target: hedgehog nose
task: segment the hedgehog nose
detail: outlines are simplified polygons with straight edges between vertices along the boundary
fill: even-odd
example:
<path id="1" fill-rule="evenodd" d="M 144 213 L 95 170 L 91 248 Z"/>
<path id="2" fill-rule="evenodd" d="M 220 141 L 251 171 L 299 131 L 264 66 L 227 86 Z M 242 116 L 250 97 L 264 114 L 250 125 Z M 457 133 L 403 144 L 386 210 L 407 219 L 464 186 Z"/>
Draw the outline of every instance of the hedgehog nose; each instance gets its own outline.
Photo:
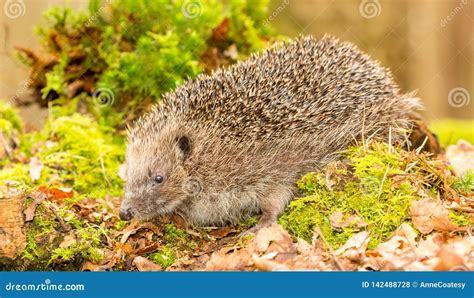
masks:
<path id="1" fill-rule="evenodd" d="M 123 220 L 128 221 L 132 219 L 132 215 L 131 210 L 130 208 L 125 208 L 127 209 L 122 208 L 119 213 L 119 216 L 121 220 Z"/>

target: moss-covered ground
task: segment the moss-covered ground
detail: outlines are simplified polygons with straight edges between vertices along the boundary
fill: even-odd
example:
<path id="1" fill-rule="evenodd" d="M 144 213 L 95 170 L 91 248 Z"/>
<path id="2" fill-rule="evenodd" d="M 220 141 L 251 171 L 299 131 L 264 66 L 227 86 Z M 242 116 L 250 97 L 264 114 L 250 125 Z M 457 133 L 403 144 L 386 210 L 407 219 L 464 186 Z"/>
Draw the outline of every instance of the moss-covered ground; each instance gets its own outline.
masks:
<path id="1" fill-rule="evenodd" d="M 430 197 L 434 199 L 441 194 L 448 197 L 450 190 L 471 192 L 474 185 L 473 175 L 470 171 L 464 177 L 457 178 L 444 172 L 444 163 L 423 153 L 408 152 L 381 142 L 372 142 L 364 145 L 350 148 L 344 155 L 344 161 L 330 164 L 323 173 L 308 173 L 297 183 L 302 192 L 302 197 L 292 201 L 280 219 L 280 223 L 294 236 L 311 241 L 315 228 L 319 227 L 330 245 L 334 248 L 341 246 L 356 232 L 367 229 L 371 234 L 369 248 L 374 248 L 380 243 L 387 240 L 403 222 L 410 223 L 410 207 L 412 202 L 423 197 Z M 451 218 L 460 226 L 469 225 L 469 219 L 467 214 L 451 210 Z M 337 223 L 331 222 L 331 216 L 336 216 L 338 222 L 344 224 L 343 228 Z"/>

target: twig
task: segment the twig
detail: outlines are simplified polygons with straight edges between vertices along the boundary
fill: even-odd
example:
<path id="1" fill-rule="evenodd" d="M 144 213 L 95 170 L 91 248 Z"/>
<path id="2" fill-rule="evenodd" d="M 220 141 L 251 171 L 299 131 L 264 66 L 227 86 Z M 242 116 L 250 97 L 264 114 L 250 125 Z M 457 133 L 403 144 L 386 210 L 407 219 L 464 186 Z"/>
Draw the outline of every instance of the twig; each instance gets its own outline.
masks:
<path id="1" fill-rule="evenodd" d="M 346 271 L 344 267 L 340 262 L 338 258 L 334 252 L 331 247 L 326 240 L 319 227 L 318 226 L 315 230 L 315 232 L 321 239 L 325 245 L 329 252 L 334 262 L 338 268 L 338 269 L 342 271 Z"/>
<path id="2" fill-rule="evenodd" d="M 100 159 L 101 169 L 102 173 L 106 182 L 109 187 L 111 186 L 111 184 L 105 172 L 105 167 L 102 155 L 101 154 L 99 161 Z"/>
<path id="3" fill-rule="evenodd" d="M 67 232 L 71 230 L 71 227 L 66 224 L 60 215 L 56 206 L 52 203 L 48 201 L 45 201 L 47 207 L 51 210 L 58 220 L 63 232 Z"/>
<path id="4" fill-rule="evenodd" d="M 383 190 L 383 186 L 387 176 L 388 172 L 390 168 L 390 166 L 387 166 L 387 168 L 385 172 L 382 180 L 381 183 L 379 191 L 378 197 L 379 199 L 381 195 Z"/>

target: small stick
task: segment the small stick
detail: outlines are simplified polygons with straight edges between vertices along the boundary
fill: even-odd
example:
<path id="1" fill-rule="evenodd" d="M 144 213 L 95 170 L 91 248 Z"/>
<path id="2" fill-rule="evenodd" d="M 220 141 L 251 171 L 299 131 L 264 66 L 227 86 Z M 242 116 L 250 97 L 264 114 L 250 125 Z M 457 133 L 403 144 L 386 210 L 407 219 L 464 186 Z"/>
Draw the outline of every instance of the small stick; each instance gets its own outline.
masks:
<path id="1" fill-rule="evenodd" d="M 344 267 L 340 262 L 338 258 L 334 252 L 331 247 L 326 240 L 319 227 L 318 226 L 315 230 L 315 232 L 321 239 L 327 248 L 334 262 L 338 268 L 338 269 L 342 271 L 346 271 Z"/>

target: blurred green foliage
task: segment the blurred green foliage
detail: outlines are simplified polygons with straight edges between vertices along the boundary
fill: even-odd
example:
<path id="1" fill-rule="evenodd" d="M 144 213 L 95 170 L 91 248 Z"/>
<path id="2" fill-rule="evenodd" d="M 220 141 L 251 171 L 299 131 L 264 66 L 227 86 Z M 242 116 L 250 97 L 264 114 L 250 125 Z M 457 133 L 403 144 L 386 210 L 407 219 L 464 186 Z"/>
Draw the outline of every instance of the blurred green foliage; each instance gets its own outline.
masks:
<path id="1" fill-rule="evenodd" d="M 116 127 L 134 118 L 150 107 L 151 103 L 159 101 L 160 96 L 188 78 L 194 78 L 201 72 L 233 63 L 255 51 L 263 49 L 275 34 L 269 25 L 263 25 L 267 17 L 267 8 L 268 0 L 233 0 L 229 1 L 205 0 L 196 1 L 186 0 L 167 1 L 135 0 L 122 0 L 110 1 L 90 0 L 88 11 L 76 12 L 68 8 L 53 7 L 44 14 L 46 25 L 36 29 L 42 43 L 42 51 L 50 57 L 52 66 L 40 69 L 39 78 L 43 77 L 44 84 L 39 86 L 41 98 L 51 100 L 60 105 L 71 104 L 71 98 L 80 97 L 78 109 L 84 108 L 99 118 L 105 118 L 109 125 Z M 34 63 L 23 57 L 30 66 L 34 67 Z"/>
<path id="2" fill-rule="evenodd" d="M 115 136 L 101 127 L 89 116 L 75 113 L 69 116 L 60 115 L 62 111 L 55 108 L 44 127 L 41 131 L 20 135 L 21 142 L 18 150 L 22 156 L 35 157 L 42 165 L 41 177 L 33 182 L 29 174 L 31 167 L 23 163 L 3 161 L 4 167 L 0 169 L 0 186 L 4 181 L 11 180 L 21 183 L 25 188 L 31 188 L 43 185 L 70 187 L 81 197 L 88 197 L 103 198 L 108 194 L 116 196 L 120 195 L 122 191 L 122 182 L 117 173 L 119 165 L 123 162 L 124 144 L 123 136 Z"/>
<path id="3" fill-rule="evenodd" d="M 474 145 L 474 119 L 469 120 L 455 119 L 443 119 L 441 120 L 431 121 L 430 129 L 438 135 L 439 141 L 443 146 L 447 146 L 453 144 L 457 144 L 458 140 L 463 139 Z"/>

